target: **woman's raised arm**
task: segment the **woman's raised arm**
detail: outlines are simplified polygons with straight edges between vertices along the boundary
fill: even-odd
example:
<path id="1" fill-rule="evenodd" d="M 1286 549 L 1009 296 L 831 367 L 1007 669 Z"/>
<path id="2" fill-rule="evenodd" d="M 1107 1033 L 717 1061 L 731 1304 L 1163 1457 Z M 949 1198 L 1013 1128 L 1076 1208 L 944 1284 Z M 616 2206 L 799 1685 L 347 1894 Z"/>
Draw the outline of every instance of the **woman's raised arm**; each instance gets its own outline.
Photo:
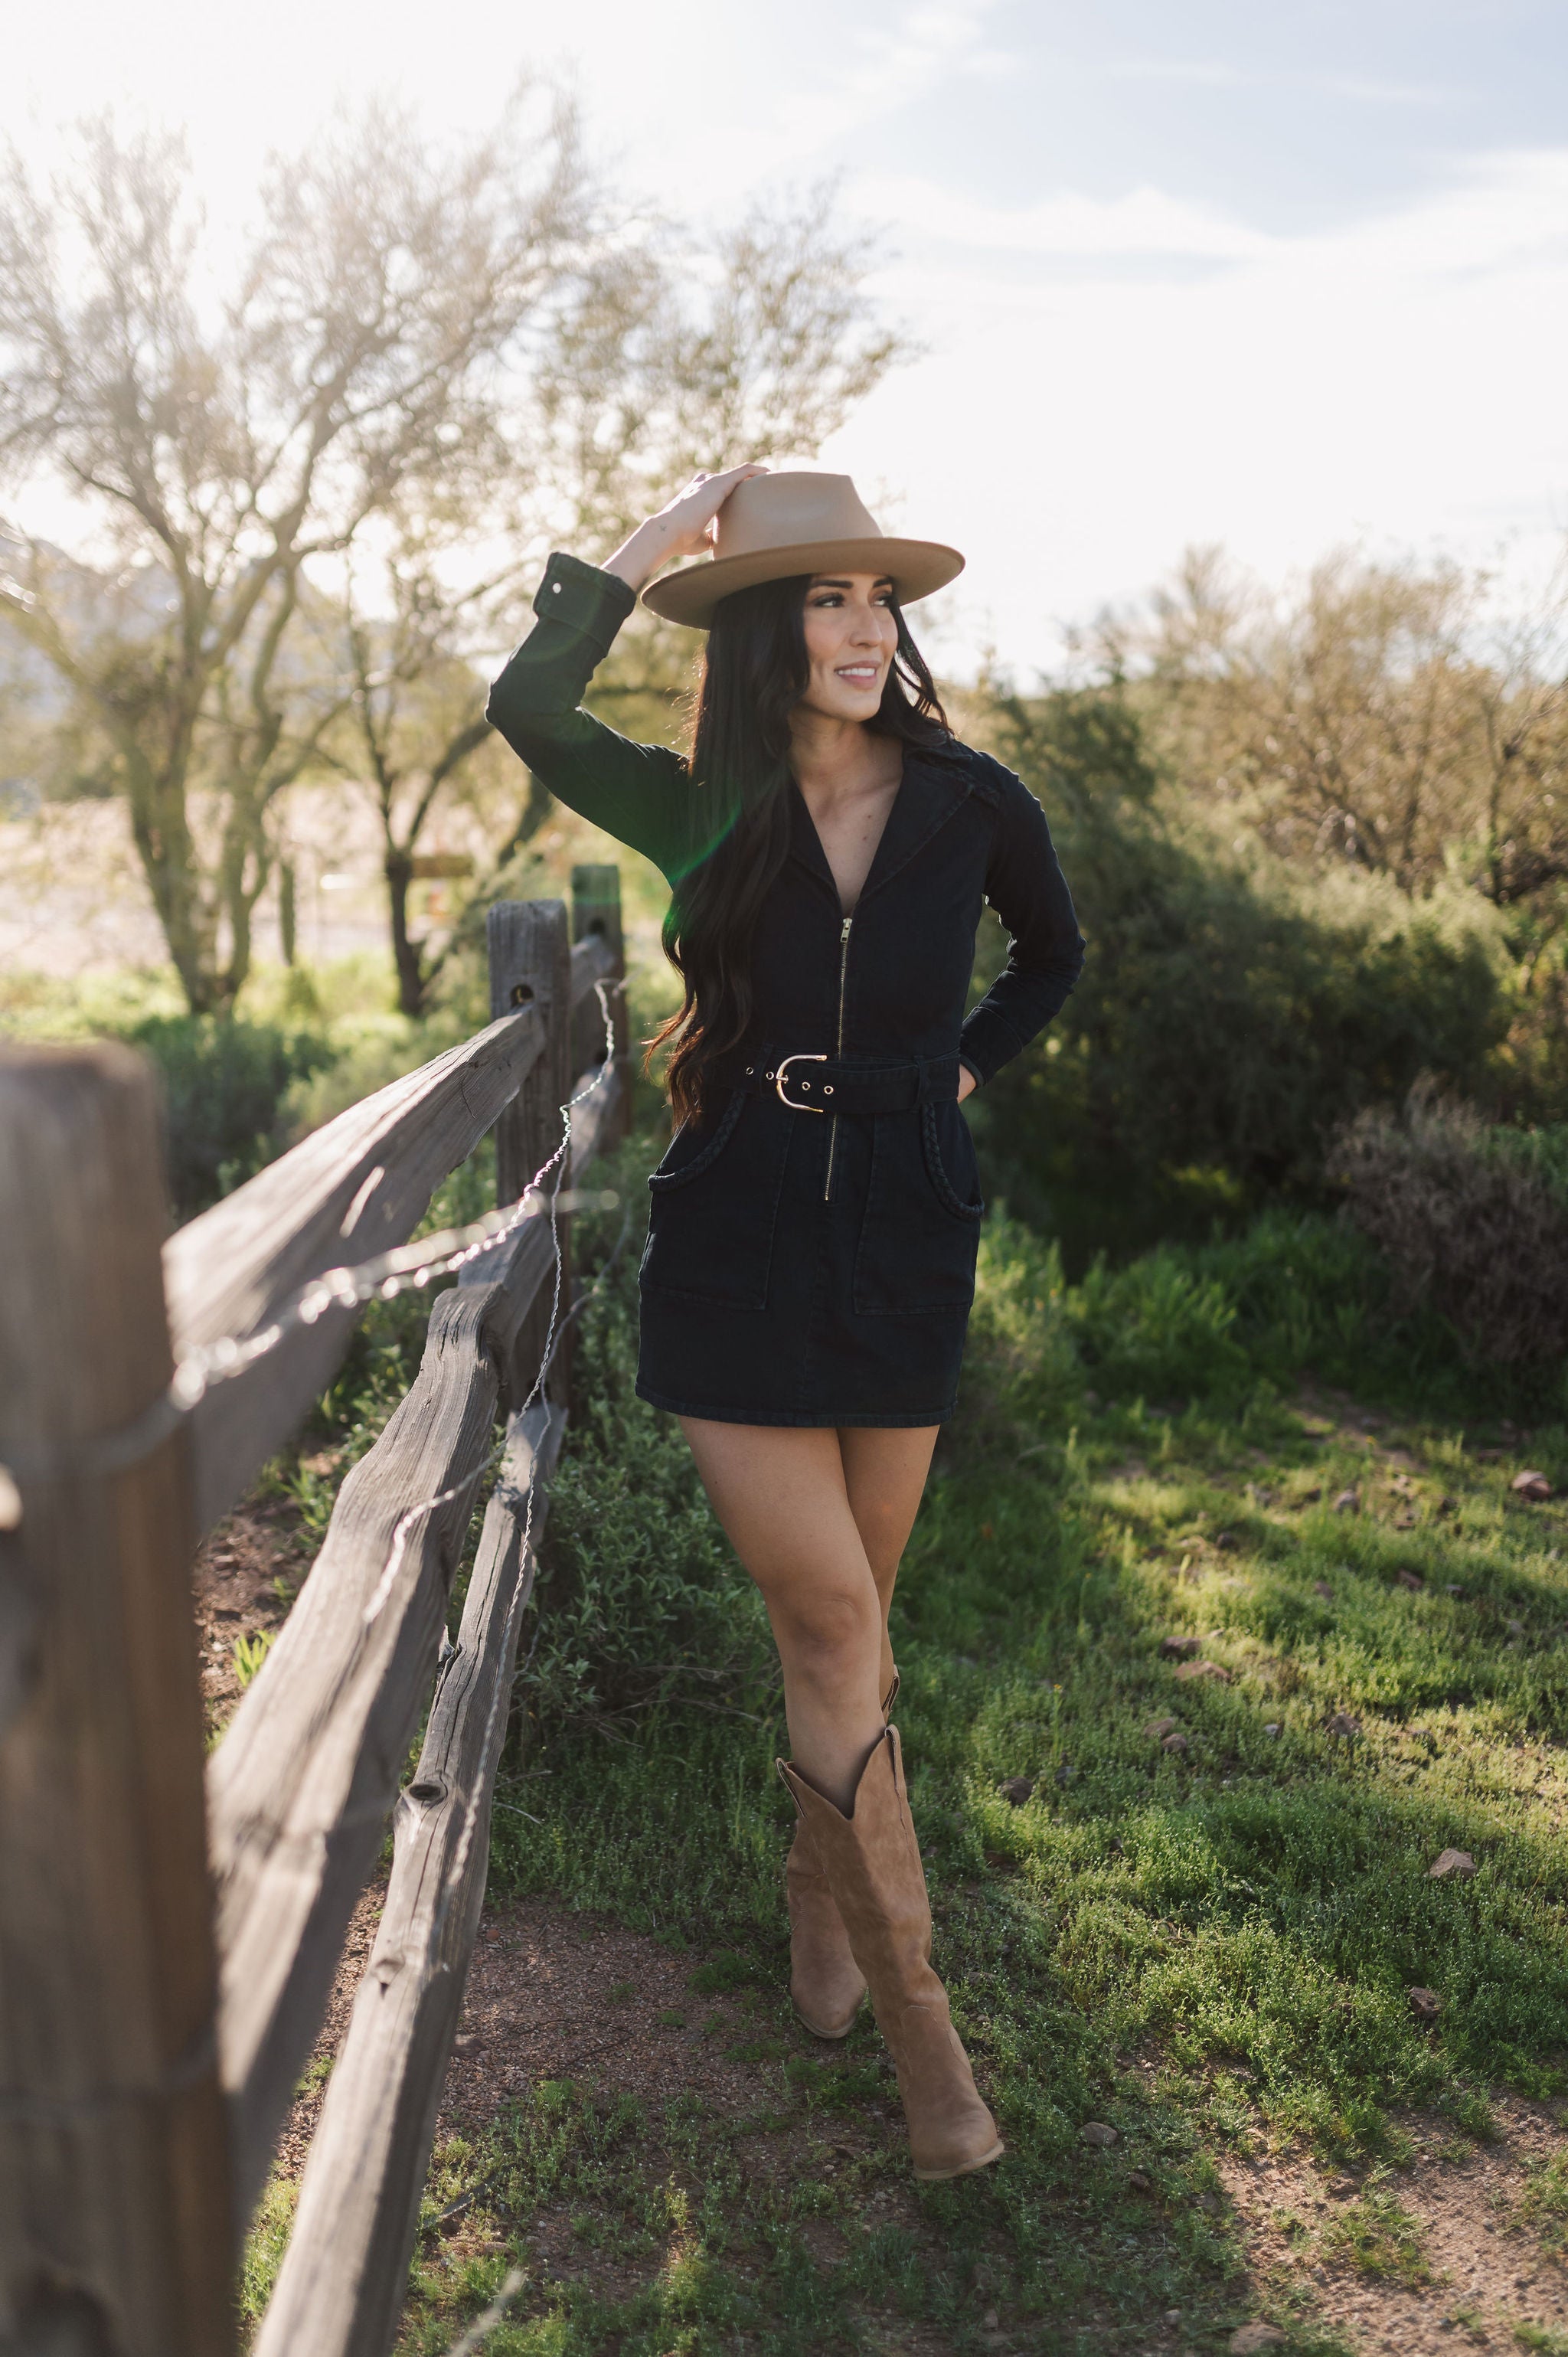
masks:
<path id="1" fill-rule="evenodd" d="M 492 685 L 486 716 L 550 791 L 574 810 L 654 862 L 672 883 L 690 864 L 691 800 L 682 762 L 669 747 L 641 744 L 623 737 L 581 706 L 589 679 L 607 655 L 642 585 L 673 555 L 699 553 L 711 538 L 714 519 L 736 483 L 763 469 L 749 466 L 702 477 L 633 532 L 601 569 L 561 551 L 552 555 L 533 602 L 537 620 Z"/>

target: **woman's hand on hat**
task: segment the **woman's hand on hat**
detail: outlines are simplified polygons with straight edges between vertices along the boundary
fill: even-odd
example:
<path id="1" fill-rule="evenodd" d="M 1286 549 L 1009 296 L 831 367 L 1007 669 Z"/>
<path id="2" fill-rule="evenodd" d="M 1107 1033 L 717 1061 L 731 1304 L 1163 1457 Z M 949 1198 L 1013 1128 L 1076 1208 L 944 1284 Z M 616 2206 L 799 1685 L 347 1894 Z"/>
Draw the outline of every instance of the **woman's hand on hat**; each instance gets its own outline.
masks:
<path id="1" fill-rule="evenodd" d="M 746 464 L 714 474 L 700 473 L 661 509 L 639 524 L 602 567 L 625 582 L 637 592 L 672 557 L 702 554 L 711 546 L 718 512 L 739 483 L 768 471 L 763 465 Z"/>

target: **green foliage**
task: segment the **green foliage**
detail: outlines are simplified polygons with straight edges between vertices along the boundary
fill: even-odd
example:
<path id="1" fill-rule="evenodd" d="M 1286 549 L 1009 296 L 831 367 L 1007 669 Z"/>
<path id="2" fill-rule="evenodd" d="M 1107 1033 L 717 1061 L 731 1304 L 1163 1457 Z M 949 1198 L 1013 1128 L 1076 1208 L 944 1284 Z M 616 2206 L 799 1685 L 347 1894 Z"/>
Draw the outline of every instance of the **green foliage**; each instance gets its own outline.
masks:
<path id="1" fill-rule="evenodd" d="M 738 1661 L 733 1616 L 746 1594 L 704 1512 L 691 1461 L 654 1457 L 631 1409 L 630 1244 L 583 1315 L 581 1387 L 619 1403 L 605 1420 L 575 1422 L 567 1462 L 575 1496 L 537 1636 L 536 1666 L 559 1614 L 577 1652 L 534 1726 L 526 1781 L 507 1766 L 494 1830 L 491 1894 L 546 1890 L 693 1951 L 686 2034 L 708 2004 L 743 2008 L 757 2110 L 647 2120 L 613 2092 L 542 2084 L 432 2181 L 430 2216 L 478 2186 L 467 2222 L 488 2255 L 420 2258 L 404 2348 L 438 2352 L 517 2259 L 531 2269 L 499 2345 L 582 2357 L 608 2342 L 646 2355 L 748 2335 L 776 2349 L 854 2348 L 867 2319 L 897 2315 L 950 2338 L 972 2324 L 977 2280 L 1038 2347 L 1068 2347 L 1087 2316 L 1140 2346 L 1175 2304 L 1196 2342 L 1233 2330 L 1240 2244 L 1216 2190 L 1215 2157 L 1293 2143 L 1358 2179 L 1351 2204 L 1297 2233 L 1301 2265 L 1333 2256 L 1408 2287 L 1428 2265 L 1402 2189 L 1412 2107 L 1448 2118 L 1447 2167 L 1492 2128 L 1487 2090 L 1507 2084 L 1542 2099 L 1568 2090 L 1568 1978 L 1559 1929 L 1568 1888 L 1555 1818 L 1568 1799 L 1568 1588 L 1560 1516 L 1511 1499 L 1509 1463 L 1477 1460 L 1432 1403 L 1477 1419 L 1497 1405 L 1494 1378 L 1455 1369 L 1416 1319 L 1379 1340 L 1375 1255 L 1333 1221 L 1273 1213 L 1231 1239 L 1163 1252 L 1069 1286 L 1058 1253 L 1016 1224 L 989 1223 L 961 1416 L 945 1435 L 895 1605 L 903 1736 L 937 1917 L 938 1960 L 1010 2150 L 986 2179 L 920 2193 L 918 2233 L 892 2232 L 875 2197 L 900 2166 L 883 2050 L 865 2021 L 826 2063 L 788 2019 L 781 1869 L 791 1821 L 770 1765 L 786 1738 L 776 1695 Z M 1374 1449 L 1359 1415 L 1301 1408 L 1284 1392 L 1315 1351 L 1386 1406 Z M 666 1587 L 612 1526 L 627 1486 L 649 1486 L 676 1566 Z M 713 1671 L 646 1700 L 616 1618 L 625 1598 L 652 1657 Z M 1158 1648 L 1164 1635 L 1196 1635 L 1230 1679 L 1183 1684 Z M 541 2222 L 570 2212 L 584 2260 L 538 2257 Z M 1563 2206 L 1558 2170 L 1530 2179 L 1529 2223 L 1552 2232 Z M 1477 1857 L 1474 1880 L 1434 1884 L 1425 1869 L 1451 1844 Z M 1533 1434 L 1530 1461 L 1568 1471 L 1562 1422 Z M 847 2120 L 867 2135 L 868 2156 L 840 2169 L 828 2138 Z M 1086 2157 L 1078 2129 L 1089 2118 L 1118 2127 L 1115 2153 Z M 811 2163 L 758 2169 L 754 2155 L 778 2135 Z M 832 2216 L 839 2236 L 828 2253 L 800 2241 L 801 2222 Z M 1435 2029 L 1412 2017 L 1412 1983 L 1440 1993 Z M 1170 1715 L 1188 1738 L 1173 1756 L 1147 1730 Z M 1017 1775 L 1036 1789 L 1015 1808 L 998 1787 Z M 586 1257 L 600 1264 L 613 1222 L 599 1221 Z M 749 1716 L 699 1706 L 731 1696 Z"/>
<path id="2" fill-rule="evenodd" d="M 285 1146 L 284 1103 L 293 1084 L 331 1064 L 336 1050 L 322 1031 L 207 1016 L 152 1016 L 129 1027 L 121 1036 L 149 1056 L 158 1073 L 165 1104 L 168 1186 L 176 1222 L 188 1221 L 272 1159 Z"/>
<path id="3" fill-rule="evenodd" d="M 760 1601 L 712 1520 L 678 1426 L 635 1395 L 638 1253 L 619 1211 L 585 1215 L 575 1225 L 578 1271 L 604 1274 L 601 1288 L 575 1339 L 574 1443 L 553 1485 L 537 1598 L 527 1706 L 535 1723 L 614 1719 L 678 1691 L 723 1710 L 740 1707 L 772 1681 L 768 1631 Z M 638 1138 L 604 1172 L 605 1184 L 632 1203 L 628 1228 L 638 1226 L 650 1154 L 647 1138 Z"/>
<path id="4" fill-rule="evenodd" d="M 1239 1404 L 1273 1395 L 1309 1371 L 1320 1380 L 1369 1393 L 1405 1407 L 1482 1421 L 1501 1415 L 1557 1416 L 1568 1403 L 1568 1383 L 1561 1357 L 1519 1367 L 1465 1358 L 1449 1321 L 1428 1304 L 1396 1308 L 1388 1263 L 1355 1228 L 1325 1213 L 1272 1208 L 1232 1233 L 1217 1231 L 1207 1243 L 1165 1243 L 1118 1266 L 1098 1257 L 1075 1286 L 1065 1280 L 1060 1248 L 1005 1215 L 987 1220 L 961 1415 L 966 1418 L 1004 1412 L 1018 1428 L 1084 1415 L 1103 1398 L 1127 1402 Z"/>
<path id="5" fill-rule="evenodd" d="M 285 2256 L 297 2203 L 298 2189 L 296 2181 L 274 2177 L 266 2188 L 243 2247 L 238 2290 L 238 2306 L 241 2321 L 249 2328 L 260 2324 Z"/>
<path id="6" fill-rule="evenodd" d="M 1568 2249 L 1568 2154 L 1559 2153 L 1547 2161 L 1537 2163 L 1530 2171 L 1515 2213 L 1519 2223 L 1535 2235 L 1544 2250 L 1561 2258 Z"/>
<path id="7" fill-rule="evenodd" d="M 248 1634 L 242 1634 L 235 1641 L 233 1649 L 233 1663 L 238 1683 L 242 1690 L 252 1683 L 271 1648 L 274 1632 L 264 1631 Z"/>
<path id="8" fill-rule="evenodd" d="M 1402 2207 L 1394 2194 L 1378 2188 L 1345 2208 L 1332 2222 L 1324 2238 L 1325 2250 L 1347 2261 L 1362 2272 L 1395 2281 L 1411 2289 L 1432 2280 L 1423 2248 L 1421 2222 Z"/>
<path id="9" fill-rule="evenodd" d="M 1435 1072 L 1468 1093 L 1485 1093 L 1489 1059 L 1509 1026 L 1502 961 L 1476 918 L 1457 923 L 1389 889 L 1327 888 L 1171 817 L 1157 796 L 1135 717 L 1112 688 L 998 705 L 991 717 L 997 748 L 1040 796 L 1049 813 L 1090 948 L 1084 976 L 1048 1035 L 996 1077 L 975 1104 L 976 1131 L 994 1183 L 1032 1217 L 1047 1211 L 1078 1254 L 1084 1239 L 1114 1243 L 1117 1221 L 1130 1242 L 1259 1201 L 1272 1190 L 1316 1189 L 1328 1130 L 1364 1105 L 1403 1095 L 1421 1072 Z M 982 949 L 992 968 L 1000 957 L 1000 933 Z"/>
<path id="10" fill-rule="evenodd" d="M 828 2060 L 789 2021 L 781 1869 L 792 1823 L 770 1765 L 787 1741 L 760 1604 L 713 1523 L 684 1443 L 635 1399 L 634 1279 L 647 1137 L 604 1173 L 629 1205 L 578 1221 L 577 1266 L 599 1282 L 579 1318 L 574 1414 L 521 1676 L 528 1756 L 506 1755 L 492 1831 L 491 1899 L 532 1890 L 619 1917 L 688 1957 L 686 1997 L 650 2035 L 704 2036 L 709 2007 L 757 2083 L 757 2107 L 731 2116 L 692 2096 L 651 2119 L 616 2092 L 548 2082 L 435 2160 L 402 2347 L 439 2352 L 517 2263 L 528 2275 L 494 2345 L 585 2357 L 608 2344 L 644 2357 L 748 2338 L 779 2351 L 854 2348 L 890 2316 L 966 2346 L 980 2287 L 1042 2347 L 1069 2347 L 1086 2315 L 1143 2344 L 1174 2304 L 1197 2341 L 1233 2329 L 1240 2242 L 1218 2192 L 1215 2157 L 1293 2143 L 1359 2180 L 1333 2230 L 1300 2227 L 1297 2246 L 1408 2285 L 1426 2264 L 1400 2190 L 1412 2106 L 1447 2118 L 1453 2158 L 1493 2132 L 1487 2091 L 1568 2092 L 1568 1978 L 1561 1942 L 1568 1609 L 1561 1515 L 1511 1498 L 1509 1462 L 1477 1459 L 1460 1440 L 1523 1394 L 1459 1360 L 1431 1311 L 1395 1318 L 1379 1256 L 1336 1220 L 1274 1211 L 1240 1231 L 1066 1280 L 1060 1250 L 1004 1217 L 988 1222 L 960 1417 L 946 1430 L 895 1607 L 907 1757 L 937 1917 L 938 1960 L 1010 2147 L 1004 2169 L 911 2197 L 916 2227 L 894 2226 L 878 2197 L 903 2172 L 885 2054 L 867 2021 Z M 319 1512 L 414 1372 L 424 1302 L 375 1304 L 295 1471 Z M 1529 1461 L 1568 1475 L 1563 1395 L 1540 1375 Z M 1303 1367 L 1409 1419 L 1369 1434 L 1341 1394 L 1293 1395 Z M 1183 1684 L 1159 1649 L 1164 1635 L 1197 1636 L 1230 1679 Z M 1524 2190 L 1520 2222 L 1557 2232 L 1562 2173 L 1541 2170 Z M 245 2293 L 252 2315 L 282 2241 L 275 2204 L 252 2243 Z M 431 1222 L 461 1220 L 489 1193 L 479 1167 L 444 1189 Z M 1434 1884 L 1425 1869 L 1450 1845 L 1477 1857 L 1474 1880 Z M 1115 2153 L 1086 2157 L 1078 2129 L 1091 2117 L 1118 2127 Z M 1405 1993 L 1417 1983 L 1443 1999 L 1436 2026 L 1415 2020 Z M 1169 1716 L 1188 1739 L 1172 1755 L 1148 1731 Z M 775 2136 L 800 2165 L 756 2166 Z M 1018 1808 L 998 1788 L 1017 1775 L 1036 1787 Z"/>
<path id="11" fill-rule="evenodd" d="M 1568 1123 L 1558 1123 L 1528 1129 L 1498 1125 L 1488 1126 L 1481 1139 L 1482 1150 L 1502 1164 L 1521 1169 L 1568 1211 Z"/>

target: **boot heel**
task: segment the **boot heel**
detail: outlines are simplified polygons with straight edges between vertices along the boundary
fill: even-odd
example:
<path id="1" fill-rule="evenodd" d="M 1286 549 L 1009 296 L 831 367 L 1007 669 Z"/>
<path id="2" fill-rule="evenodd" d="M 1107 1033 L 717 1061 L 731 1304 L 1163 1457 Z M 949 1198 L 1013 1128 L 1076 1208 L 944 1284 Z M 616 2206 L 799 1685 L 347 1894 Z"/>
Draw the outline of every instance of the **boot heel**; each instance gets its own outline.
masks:
<path id="1" fill-rule="evenodd" d="M 921 2181 L 940 2181 L 982 2169 L 1002 2158 L 1004 2148 L 991 2114 L 976 2090 L 967 2054 L 950 2021 L 944 1999 L 908 2007 L 901 2019 L 897 2064 L 899 2086 L 909 2123 L 914 2175 Z"/>

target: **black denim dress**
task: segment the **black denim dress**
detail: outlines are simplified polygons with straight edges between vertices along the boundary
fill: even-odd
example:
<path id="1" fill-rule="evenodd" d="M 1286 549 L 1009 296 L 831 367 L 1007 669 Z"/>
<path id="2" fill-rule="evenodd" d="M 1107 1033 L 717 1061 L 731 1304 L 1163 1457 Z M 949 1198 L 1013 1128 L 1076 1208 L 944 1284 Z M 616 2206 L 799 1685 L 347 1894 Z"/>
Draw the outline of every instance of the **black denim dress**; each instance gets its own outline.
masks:
<path id="1" fill-rule="evenodd" d="M 801 1426 L 926 1426 L 951 1414 L 972 1291 L 982 1211 L 974 1148 L 956 1096 L 961 1060 L 983 1084 L 1059 1009 L 1081 969 L 1083 946 L 1042 811 L 1018 779 L 990 757 L 956 744 L 937 753 L 907 751 L 902 781 L 856 907 L 846 918 L 807 804 L 790 786 L 791 851 L 761 911 L 753 954 L 754 1033 L 723 1066 L 701 1122 L 682 1126 L 651 1178 L 651 1226 L 640 1273 L 639 1395 L 665 1410 L 727 1422 Z M 557 797 L 676 878 L 693 863 L 684 769 L 668 748 L 634 745 L 578 707 L 588 681 L 635 600 L 619 579 L 557 553 L 534 599 L 538 621 L 491 688 L 488 717 Z M 987 899 L 1013 937 L 1007 969 L 965 1018 L 977 926 Z"/>

